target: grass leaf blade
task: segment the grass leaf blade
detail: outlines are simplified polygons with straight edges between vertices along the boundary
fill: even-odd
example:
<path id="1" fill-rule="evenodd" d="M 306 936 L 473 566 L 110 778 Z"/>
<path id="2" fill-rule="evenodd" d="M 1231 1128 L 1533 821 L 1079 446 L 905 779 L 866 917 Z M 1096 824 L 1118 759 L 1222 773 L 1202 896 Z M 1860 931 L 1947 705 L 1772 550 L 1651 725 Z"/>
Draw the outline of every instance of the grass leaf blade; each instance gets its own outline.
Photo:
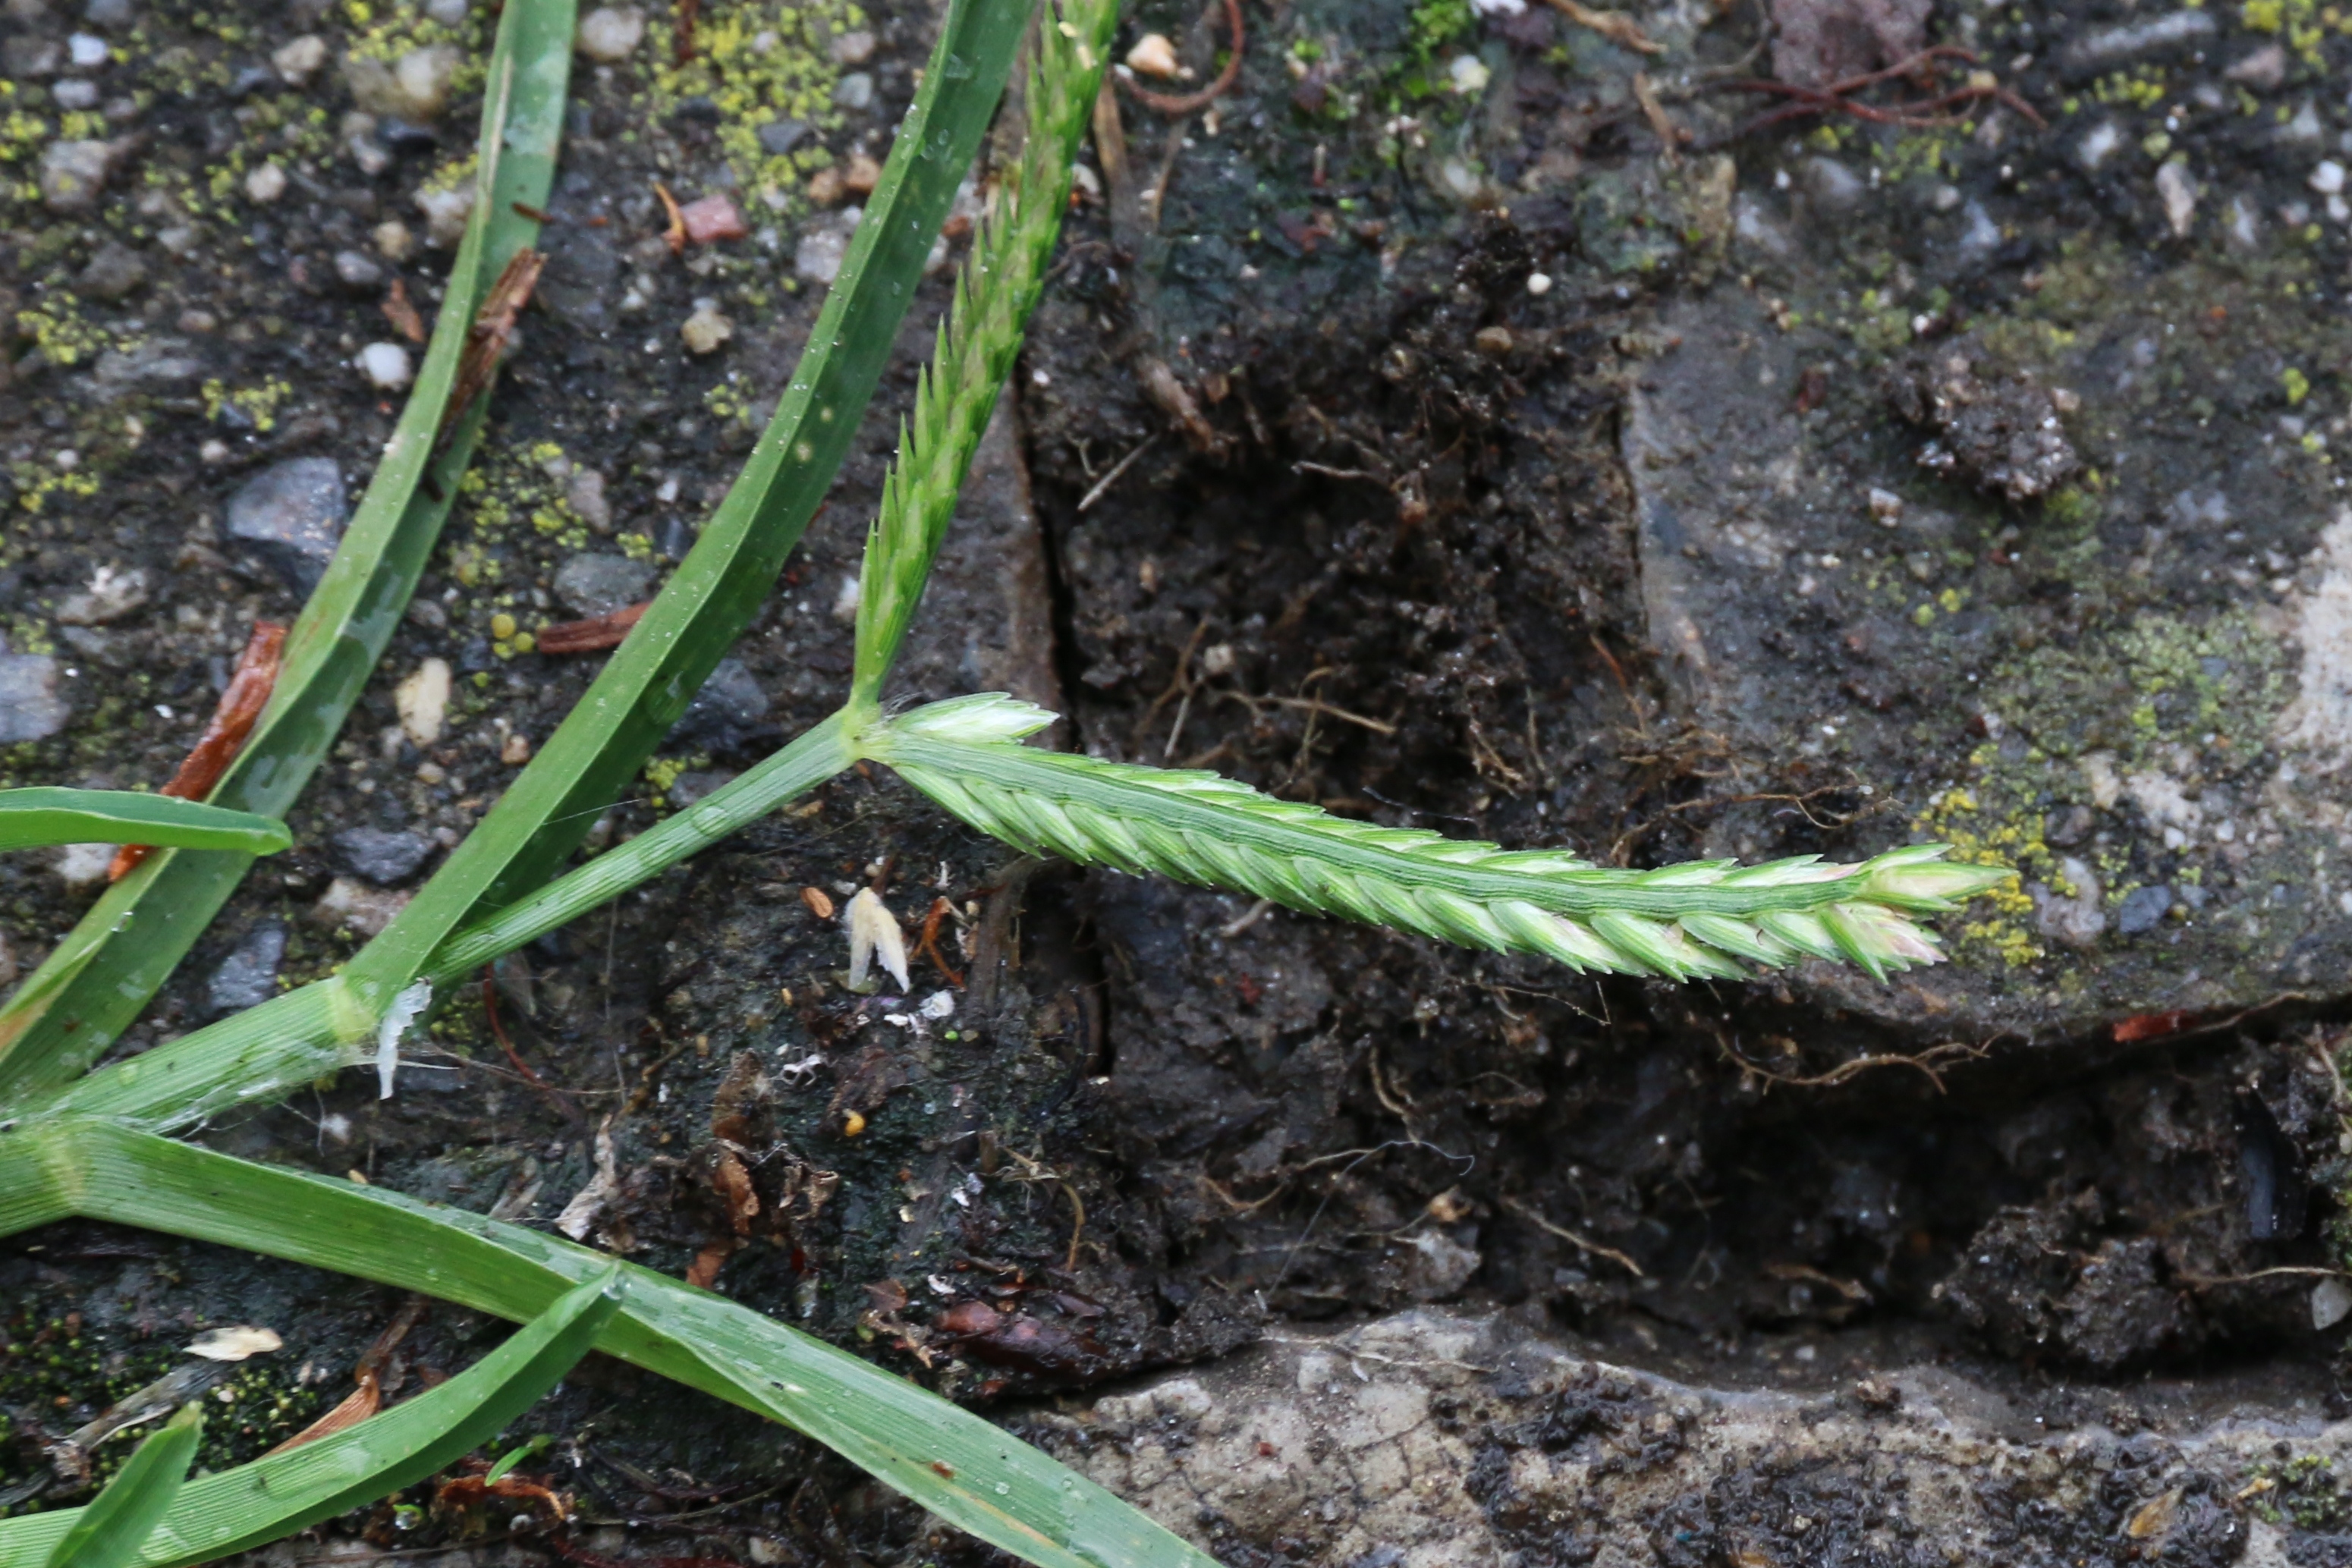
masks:
<path id="1" fill-rule="evenodd" d="M 0 790 L 0 851 L 72 843 L 142 843 L 163 847 L 232 851 L 247 855 L 271 855 L 289 846 L 292 836 L 282 822 L 268 817 L 160 795 L 123 791 L 37 787 Z"/>
<path id="2" fill-rule="evenodd" d="M 415 389 L 331 566 L 290 632 L 270 706 L 210 798 L 213 804 L 269 817 L 283 817 L 328 751 L 388 643 L 436 540 L 484 419 L 478 405 L 452 426 L 437 461 L 433 454 L 475 308 L 484 290 L 516 250 L 535 242 L 539 225 L 516 207 L 542 208 L 551 186 L 572 48 L 576 0 L 512 0 L 500 18 L 480 133 L 482 190 L 450 276 L 449 289 Z M 33 1088 L 68 1081 L 99 1057 L 145 1005 L 234 891 L 252 856 L 231 849 L 159 852 L 104 894 L 0 1011 L 0 1104 Z M 443 477 L 439 500 L 421 486 L 429 461 Z"/>
<path id="3" fill-rule="evenodd" d="M 621 1303 L 618 1269 L 586 1277 L 467 1371 L 429 1391 L 331 1437 L 189 1482 L 143 1534 L 144 1551 L 101 1564 L 86 1561 L 73 1568 L 180 1568 L 247 1550 L 423 1480 L 485 1442 L 523 1414 L 586 1354 Z M 50 1541 L 79 1531 L 90 1509 L 56 1511 L 0 1522 L 0 1563 L 27 1563 Z M 49 1568 L 68 1568 L 54 1557 Z"/>
<path id="4" fill-rule="evenodd" d="M 192 1403 L 182 1407 L 162 1428 L 144 1440 L 92 1503 L 75 1511 L 71 1522 L 57 1533 L 56 1542 L 45 1558 L 45 1568 L 130 1568 L 181 1492 L 202 1432 L 202 1406 Z M 26 1562 L 24 1556 L 9 1555 L 8 1562 Z"/>
<path id="5" fill-rule="evenodd" d="M 998 101 L 1031 0 L 954 0 L 913 104 L 896 134 L 886 168 L 774 417 L 693 549 L 584 695 L 491 811 L 392 925 L 346 970 L 366 1003 L 379 1009 L 423 971 L 434 951 L 464 920 L 521 896 L 545 881 L 657 746 L 761 604 L 832 483 L 879 378 L 930 249 Z"/>
<path id="6" fill-rule="evenodd" d="M 858 1358 L 723 1298 L 635 1266 L 622 1265 L 628 1293 L 595 1341 L 597 1349 L 788 1425 L 815 1438 L 950 1523 L 1044 1568 L 1213 1568 L 1213 1562 L 1118 1499 L 978 1416 Z M 100 1121 L 52 1120 L 0 1137 L 0 1236 L 56 1216 L 56 1209 L 243 1248 L 438 1296 L 518 1321 L 536 1316 L 566 1290 L 613 1267 L 608 1257 L 533 1230 L 387 1192 L 262 1166 Z"/>

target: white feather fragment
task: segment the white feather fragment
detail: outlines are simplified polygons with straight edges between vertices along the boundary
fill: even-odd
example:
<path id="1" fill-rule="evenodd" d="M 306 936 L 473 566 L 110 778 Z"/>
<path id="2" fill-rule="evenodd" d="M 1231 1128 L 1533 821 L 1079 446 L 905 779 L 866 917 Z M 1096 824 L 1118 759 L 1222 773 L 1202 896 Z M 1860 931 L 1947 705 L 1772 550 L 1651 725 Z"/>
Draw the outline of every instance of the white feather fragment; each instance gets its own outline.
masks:
<path id="1" fill-rule="evenodd" d="M 393 1098 L 399 1062 L 398 1049 L 400 1039 L 410 1024 L 429 1006 L 433 993 L 429 981 L 419 980 L 398 993 L 379 1024 L 376 1061 L 381 1100 Z"/>
<path id="2" fill-rule="evenodd" d="M 277 1333 L 265 1327 L 236 1325 L 213 1329 L 184 1348 L 188 1354 L 215 1362 L 230 1363 L 240 1362 L 257 1354 L 274 1353 L 281 1348 L 282 1341 Z"/>
<path id="3" fill-rule="evenodd" d="M 898 922 L 873 889 L 861 888 L 848 902 L 844 915 L 848 927 L 850 948 L 848 984 L 852 990 L 864 988 L 873 964 L 877 960 L 903 991 L 909 988 L 908 967 L 902 932 Z"/>

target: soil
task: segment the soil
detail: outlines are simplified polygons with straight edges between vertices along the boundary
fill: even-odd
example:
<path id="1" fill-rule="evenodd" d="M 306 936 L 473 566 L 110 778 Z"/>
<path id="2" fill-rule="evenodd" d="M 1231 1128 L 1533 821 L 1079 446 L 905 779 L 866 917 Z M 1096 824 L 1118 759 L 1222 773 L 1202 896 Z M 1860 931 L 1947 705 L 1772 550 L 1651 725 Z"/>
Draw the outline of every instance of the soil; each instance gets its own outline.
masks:
<path id="1" fill-rule="evenodd" d="M 594 1174 L 596 1128 L 611 1116 L 620 1192 L 591 1216 L 590 1239 L 846 1344 L 1045 1440 L 1234 1563 L 2340 1562 L 2348 1102 L 2339 1075 L 2352 925 L 2343 787 L 2352 738 L 2352 524 L 2342 507 L 2347 23 L 2305 0 L 2153 13 L 2122 4 L 1771 7 L 1633 10 L 1648 52 L 1543 5 L 1296 0 L 1249 15 L 1238 85 L 1181 120 L 1120 97 L 894 695 L 1007 688 L 1062 713 L 1051 743 L 1121 759 L 1214 769 L 1347 815 L 1643 866 L 1698 856 L 1860 855 L 1920 837 L 2018 867 L 2020 883 L 1942 925 L 1953 962 L 1883 986 L 1819 965 L 1733 987 L 1601 981 L 1181 887 L 1020 859 L 869 768 L 505 963 L 435 1019 L 436 1060 L 385 1103 L 354 1081 L 201 1133 L 209 1145 L 550 1224 Z M 445 264 L 415 195 L 455 179 L 479 93 L 462 69 L 436 117 L 361 123 L 341 61 L 484 43 L 484 11 L 11 1 L 8 49 L 9 525 L 0 541 L 0 783 L 152 784 L 170 775 L 256 618 L 289 618 L 300 575 L 233 537 L 230 497 L 282 462 L 325 456 L 358 495 L 397 407 L 353 367 L 395 278 L 429 316 Z M 325 974 L 481 814 L 586 685 L 599 655 L 543 655 L 524 634 L 592 612 L 579 585 L 667 570 L 749 446 L 812 322 L 853 158 L 881 152 L 934 24 L 928 9 L 705 0 L 688 67 L 663 15 L 624 59 L 580 63 L 546 276 L 468 487 L 394 646 L 293 826 L 120 1050 L 133 1053 L 203 1023 L 256 966 L 273 988 Z M 402 1550 L 808 1563 L 982 1560 L 798 1438 L 598 1361 L 525 1422 L 579 1518 L 489 1521 L 428 1489 L 272 1552 L 289 1563 Z M 125 1230 L 68 1225 L 12 1239 L 0 1263 L 12 1507 L 72 1501 L 43 1447 L 172 1364 L 184 1330 L 266 1322 L 287 1348 L 238 1372 L 208 1463 L 249 1457 L 324 1409 L 402 1302 L 321 1275 Z M 947 277 L 929 281 L 841 483 L 741 645 L 591 848 L 680 808 L 831 709 L 850 665 L 843 595 Z M 1928 127 L 1846 112 L 1758 123 L 1798 100 L 1755 79 L 1834 82 L 1931 43 L 1969 47 L 2000 90 Z M 68 856 L 0 865 L 0 967 L 28 971 L 95 892 Z M 908 995 L 852 993 L 834 906 L 870 884 L 919 938 Z M 751 235 L 670 255 L 652 181 L 736 203 Z M 121 141 L 94 207 L 42 196 L 41 160 L 64 135 Z M 1215 74 L 1223 16 L 1149 0 L 1121 34 L 1168 33 L 1200 83 Z M 461 1366 L 498 1326 L 436 1307 L 404 1344 L 403 1376 Z M 445 735 L 419 747 L 393 694 L 427 659 L 457 673 Z M 297 86 L 268 57 L 301 32 L 333 61 Z M 679 334 L 705 299 L 735 334 L 706 356 Z M 1863 95 L 1877 110 L 1930 89 L 1898 77 Z M 75 33 L 105 40 L 105 64 L 65 67 Z"/>

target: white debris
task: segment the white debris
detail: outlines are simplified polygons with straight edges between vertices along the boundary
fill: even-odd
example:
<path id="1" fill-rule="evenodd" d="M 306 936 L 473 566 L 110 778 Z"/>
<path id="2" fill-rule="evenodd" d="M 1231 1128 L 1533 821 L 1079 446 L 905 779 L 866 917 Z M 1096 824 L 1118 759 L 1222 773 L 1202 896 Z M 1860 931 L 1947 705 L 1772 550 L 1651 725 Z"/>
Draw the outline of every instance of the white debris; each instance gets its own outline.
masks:
<path id="1" fill-rule="evenodd" d="M 367 344 L 356 358 L 355 363 L 371 384 L 380 390 L 395 391 L 405 388 L 413 379 L 414 370 L 410 355 L 404 345 L 387 341 Z"/>
<path id="2" fill-rule="evenodd" d="M 263 204 L 274 204 L 285 194 L 289 181 L 282 167 L 273 162 L 262 163 L 250 171 L 244 181 L 246 193 L 252 201 Z"/>
<path id="3" fill-rule="evenodd" d="M 952 1016 L 956 1009 L 956 998 L 952 991 L 941 990 L 926 998 L 919 1006 L 919 1012 L 925 1019 L 940 1020 Z"/>
<path id="4" fill-rule="evenodd" d="M 599 1127 L 595 1139 L 595 1166 L 593 1178 L 571 1198 L 555 1220 L 556 1228 L 573 1241 L 584 1240 L 593 1223 L 606 1203 L 618 1191 L 617 1165 L 609 1116 Z"/>
<path id="5" fill-rule="evenodd" d="M 1475 55 L 1464 54 L 1454 57 L 1448 66 L 1448 76 L 1453 91 L 1461 96 L 1473 96 L 1484 91 L 1491 79 L 1491 72 L 1485 63 Z"/>
<path id="6" fill-rule="evenodd" d="M 2186 238 L 2192 230 L 2197 199 L 2195 185 L 2183 162 L 2176 159 L 2162 165 L 2158 172 L 2155 182 L 2172 234 L 2179 238 Z"/>
<path id="7" fill-rule="evenodd" d="M 211 1330 L 185 1347 L 188 1354 L 212 1361 L 228 1363 L 241 1362 L 254 1355 L 275 1353 L 282 1347 L 281 1338 L 277 1333 L 265 1327 L 236 1325 Z"/>
<path id="8" fill-rule="evenodd" d="M 380 1099 L 393 1098 L 399 1062 L 398 1047 L 402 1035 L 430 1003 L 434 990 L 429 981 L 419 980 L 399 992 L 379 1024 L 376 1061 Z"/>
<path id="9" fill-rule="evenodd" d="M 440 737 L 452 684 L 452 672 L 445 660 L 428 657 L 396 689 L 394 699 L 401 727 L 408 739 L 421 749 L 435 745 Z"/>
<path id="10" fill-rule="evenodd" d="M 2346 185 L 2346 170 L 2342 163 L 2328 159 L 2318 163 L 2308 178 L 2310 188 L 2322 194 L 2332 195 L 2342 192 Z"/>
<path id="11" fill-rule="evenodd" d="M 853 990 L 866 988 L 871 967 L 877 959 L 903 991 L 910 986 L 908 959 L 900 925 L 871 887 L 861 887 L 848 902 L 843 916 L 848 927 L 850 948 L 848 984 Z"/>
<path id="12" fill-rule="evenodd" d="M 1126 64 L 1133 70 L 1143 75 L 1164 79 L 1176 76 L 1180 68 L 1175 49 L 1171 40 L 1162 34 L 1152 32 L 1142 36 L 1126 56 Z"/>
<path id="13" fill-rule="evenodd" d="M 854 574 L 844 577 L 830 612 L 836 621 L 845 624 L 854 623 L 859 608 L 862 593 L 861 577 Z"/>

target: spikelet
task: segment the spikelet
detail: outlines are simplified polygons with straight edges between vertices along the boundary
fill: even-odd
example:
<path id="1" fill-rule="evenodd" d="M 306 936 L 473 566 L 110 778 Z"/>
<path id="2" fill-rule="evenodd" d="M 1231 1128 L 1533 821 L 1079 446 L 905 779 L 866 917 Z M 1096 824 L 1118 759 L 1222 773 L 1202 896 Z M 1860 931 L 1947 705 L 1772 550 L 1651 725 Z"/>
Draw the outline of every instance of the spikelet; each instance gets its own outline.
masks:
<path id="1" fill-rule="evenodd" d="M 1949 910 L 2012 876 L 2007 869 L 1950 862 L 1942 845 L 1906 845 L 1857 864 L 1833 864 L 1809 855 L 1742 868 L 1733 862 L 1693 862 L 1645 872 L 1601 867 L 1558 851 L 1519 851 L 1341 819 L 1208 773 L 1156 769 L 1034 749 L 1015 743 L 1054 719 L 1047 711 L 996 695 L 940 703 L 870 727 L 859 742 L 865 755 L 888 764 L 934 801 L 974 827 L 1028 851 L 1249 893 L 1294 908 L 1381 924 L 1473 947 L 1540 954 L 1577 969 L 1689 978 L 1741 977 L 1744 963 L 1776 968 L 1807 956 L 1852 962 L 1877 977 L 1943 958 L 1934 936 L 1912 916 Z"/>
<path id="2" fill-rule="evenodd" d="M 1026 134 L 1021 160 L 997 188 L 994 213 L 984 220 L 966 266 L 958 275 L 949 318 L 936 337 L 933 361 L 920 377 L 911 423 L 902 423 L 898 449 L 865 552 L 856 619 L 851 709 L 870 712 L 903 639 L 950 522 L 965 474 L 1023 340 L 1024 326 L 1041 292 L 1067 200 L 1078 147 L 1088 124 L 1116 20 L 1117 0 L 1066 0 L 1057 25 L 1050 6 L 1029 58 Z"/>

